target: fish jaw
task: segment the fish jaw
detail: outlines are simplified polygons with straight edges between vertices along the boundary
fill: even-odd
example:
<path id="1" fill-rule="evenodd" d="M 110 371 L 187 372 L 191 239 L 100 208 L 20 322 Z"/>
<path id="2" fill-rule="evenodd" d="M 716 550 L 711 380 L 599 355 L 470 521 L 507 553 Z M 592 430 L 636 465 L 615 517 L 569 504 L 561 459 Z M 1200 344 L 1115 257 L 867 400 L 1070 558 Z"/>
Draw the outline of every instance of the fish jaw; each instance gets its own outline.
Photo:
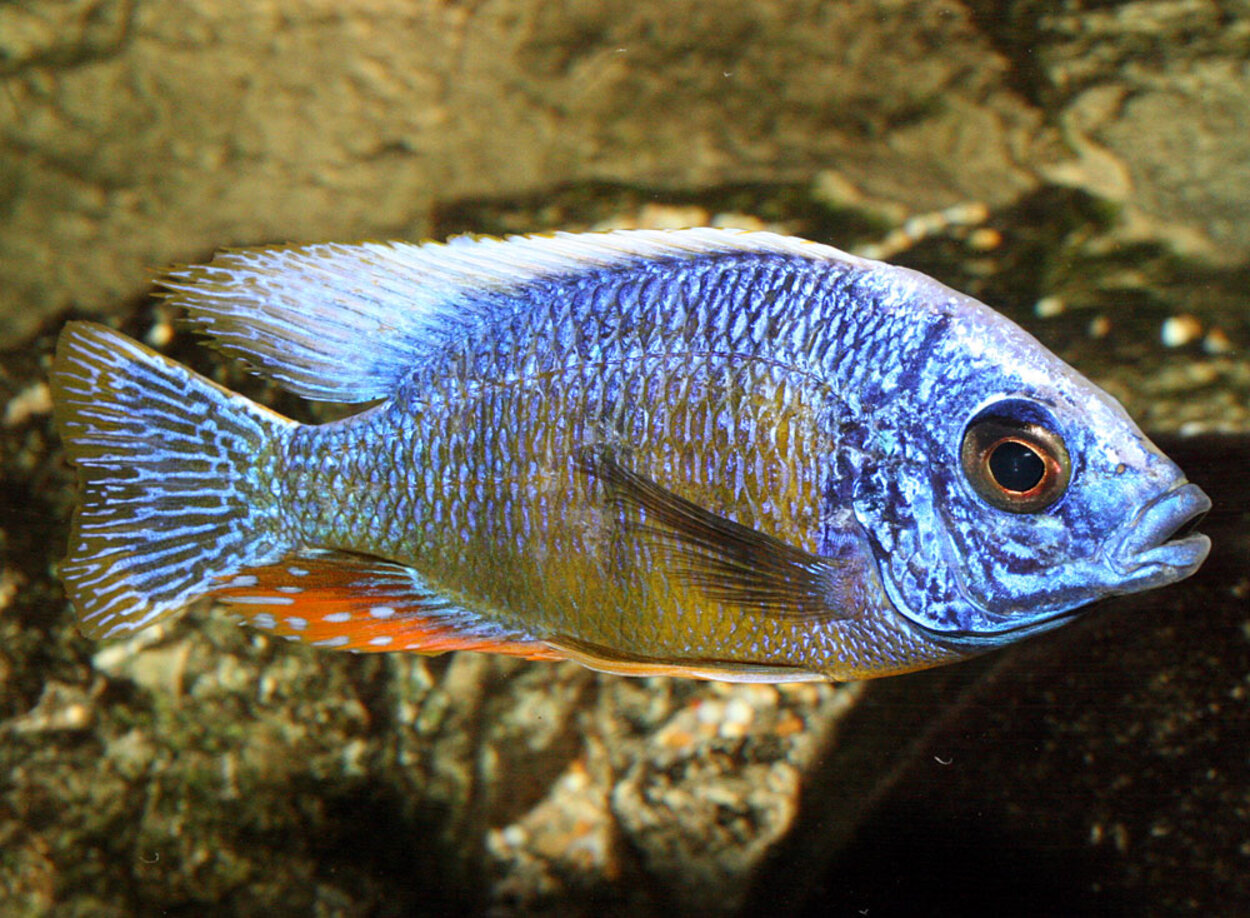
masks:
<path id="1" fill-rule="evenodd" d="M 912 622 L 934 640 L 950 647 L 988 649 L 1001 646 L 1057 628 L 1086 611 L 1091 602 L 1112 596 L 1131 594 L 1166 586 L 1192 576 L 1206 559 L 1212 543 L 1205 534 L 1191 533 L 1175 538 L 1177 531 L 1192 527 L 1211 508 L 1211 501 L 1201 488 L 1181 478 L 1149 500 L 1108 539 L 1100 553 L 1089 561 L 1078 578 L 1086 586 L 1065 598 L 1055 597 L 1053 607 L 1020 622 L 1015 611 L 995 613 L 978 606 L 974 611 L 976 626 L 952 632 L 928 627 L 922 622 Z"/>
<path id="2" fill-rule="evenodd" d="M 1196 571 L 1208 555 L 1212 544 L 1207 536 L 1199 533 L 1192 533 L 1179 538 L 1172 538 L 1178 531 L 1194 523 L 1211 508 L 1211 501 L 1202 489 L 1193 483 L 1183 482 L 1163 492 L 1147 503 L 1123 528 L 1123 533 L 1109 544 L 1110 549 L 1105 561 L 1120 581 L 1115 593 L 1132 593 L 1166 585 L 1188 577 Z"/>

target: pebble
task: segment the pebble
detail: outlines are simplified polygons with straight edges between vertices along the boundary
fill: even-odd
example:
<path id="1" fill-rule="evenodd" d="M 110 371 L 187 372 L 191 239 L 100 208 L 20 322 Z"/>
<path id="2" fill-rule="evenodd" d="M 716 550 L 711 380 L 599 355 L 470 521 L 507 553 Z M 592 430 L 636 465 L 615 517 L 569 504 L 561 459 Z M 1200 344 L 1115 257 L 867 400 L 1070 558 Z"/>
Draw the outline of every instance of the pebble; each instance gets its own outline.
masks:
<path id="1" fill-rule="evenodd" d="M 711 220 L 710 225 L 720 228 L 740 229 L 751 231 L 760 231 L 767 230 L 772 228 L 761 219 L 751 215 L 733 212 L 716 214 Z"/>
<path id="2" fill-rule="evenodd" d="M 1062 297 L 1055 295 L 1050 295 L 1041 298 L 1034 304 L 1034 314 L 1041 318 L 1052 318 L 1060 315 L 1064 313 L 1066 309 L 1066 304 Z"/>
<path id="3" fill-rule="evenodd" d="M 50 389 L 45 382 L 37 382 L 25 388 L 11 399 L 5 407 L 3 422 L 5 427 L 16 427 L 31 418 L 49 413 L 52 409 L 52 401 Z"/>
<path id="4" fill-rule="evenodd" d="M 161 319 L 151 326 L 145 336 L 145 340 L 151 347 L 160 348 L 166 346 L 171 342 L 174 336 L 174 324 L 167 319 Z"/>
<path id="5" fill-rule="evenodd" d="M 988 206 L 981 202 L 964 202 L 939 211 L 915 215 L 906 219 L 898 229 L 892 231 L 877 243 L 856 247 L 855 253 L 866 258 L 886 260 L 910 248 L 920 241 L 958 227 L 969 227 L 985 221 L 989 215 Z"/>
<path id="6" fill-rule="evenodd" d="M 20 734 L 25 733 L 37 734 L 55 732 L 80 732 L 90 727 L 95 719 L 91 699 L 86 690 L 81 687 L 48 681 L 40 698 L 32 709 L 8 723 L 8 729 Z"/>
<path id="7" fill-rule="evenodd" d="M 1205 336 L 1203 340 L 1203 350 L 1207 353 L 1213 355 L 1221 355 L 1231 353 L 1234 349 L 1234 345 L 1225 332 L 1219 328 L 1212 328 Z"/>
<path id="8" fill-rule="evenodd" d="M 864 199 L 862 192 L 846 177 L 832 170 L 824 170 L 816 174 L 812 187 L 813 197 L 833 207 L 855 207 L 862 206 Z"/>
<path id="9" fill-rule="evenodd" d="M 517 824 L 513 824 L 503 828 L 500 832 L 500 840 L 506 845 L 511 848 L 519 848 L 527 842 L 528 838 L 528 834 L 524 827 Z"/>
<path id="10" fill-rule="evenodd" d="M 989 208 L 986 203 L 978 201 L 969 201 L 953 205 L 940 212 L 947 225 L 973 225 L 985 222 L 989 217 Z"/>
<path id="11" fill-rule="evenodd" d="M 998 230 L 990 227 L 980 227 L 973 230 L 967 237 L 967 243 L 969 247 L 977 251 L 985 252 L 994 250 L 1000 247 L 1003 241 L 1002 233 Z"/>
<path id="12" fill-rule="evenodd" d="M 773 731 L 775 735 L 784 738 L 800 732 L 805 728 L 805 723 L 802 718 L 792 712 L 786 711 L 778 720 Z"/>
<path id="13" fill-rule="evenodd" d="M 1192 343 L 1202 335 L 1203 330 L 1201 322 L 1194 316 L 1187 314 L 1182 314 L 1166 318 L 1161 328 L 1161 340 L 1164 345 L 1171 348 L 1181 347 Z"/>
<path id="14" fill-rule="evenodd" d="M 704 208 L 694 205 L 684 206 L 649 203 L 642 206 L 638 212 L 617 217 L 597 223 L 592 228 L 597 231 L 621 229 L 679 229 L 708 225 L 710 213 Z"/>
<path id="15" fill-rule="evenodd" d="M 740 738 L 748 734 L 755 715 L 755 711 L 751 704 L 740 697 L 733 697 L 726 703 L 720 725 L 720 736 L 727 738 Z"/>
<path id="16" fill-rule="evenodd" d="M 6 608 L 17 594 L 19 589 L 26 579 L 9 567 L 0 572 L 0 610 Z"/>

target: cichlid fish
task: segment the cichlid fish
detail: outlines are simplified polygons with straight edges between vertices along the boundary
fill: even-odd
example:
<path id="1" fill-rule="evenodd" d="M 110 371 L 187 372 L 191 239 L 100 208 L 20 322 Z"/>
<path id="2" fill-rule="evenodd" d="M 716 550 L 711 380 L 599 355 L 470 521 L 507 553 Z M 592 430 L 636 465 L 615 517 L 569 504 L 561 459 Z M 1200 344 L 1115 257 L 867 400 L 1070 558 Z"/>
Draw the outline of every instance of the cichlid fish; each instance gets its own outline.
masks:
<path id="1" fill-rule="evenodd" d="M 127 635 L 210 596 L 255 627 L 320 646 L 362 651 L 491 651 L 536 659 L 571 659 L 602 671 L 756 681 L 871 678 L 955 661 L 1056 626 L 1093 599 L 1162 586 L 1194 573 L 1210 549 L 1205 535 L 1175 535 L 1209 508 L 1209 499 L 1135 427 L 1120 405 L 999 314 L 923 275 L 774 233 L 695 229 L 494 239 L 461 237 L 444 244 L 319 245 L 227 251 L 205 266 L 178 269 L 162 282 L 190 325 L 264 376 L 307 399 L 369 406 L 345 420 L 309 426 L 286 419 L 101 325 L 74 321 L 61 334 L 52 378 L 56 421 L 83 491 L 60 576 L 89 636 Z"/>

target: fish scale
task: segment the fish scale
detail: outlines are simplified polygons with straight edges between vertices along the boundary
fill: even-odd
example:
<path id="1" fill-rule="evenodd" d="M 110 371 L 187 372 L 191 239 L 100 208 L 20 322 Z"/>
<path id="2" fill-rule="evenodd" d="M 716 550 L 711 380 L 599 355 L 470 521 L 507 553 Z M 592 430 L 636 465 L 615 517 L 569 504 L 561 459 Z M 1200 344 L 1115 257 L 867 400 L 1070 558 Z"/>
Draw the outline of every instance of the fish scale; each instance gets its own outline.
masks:
<path id="1" fill-rule="evenodd" d="M 606 672 L 762 681 L 864 678 L 951 662 L 1056 626 L 1094 598 L 1172 583 L 1197 569 L 1209 546 L 1202 535 L 1170 536 L 1209 502 L 1136 428 L 1115 402 L 990 308 L 916 273 L 770 233 L 698 229 L 453 240 L 446 244 L 333 244 L 224 252 L 210 265 L 176 270 L 163 282 L 174 306 L 224 350 L 302 397 L 371 407 L 328 425 L 294 425 L 101 326 L 72 322 L 62 334 L 52 380 L 58 424 L 84 492 L 62 577 L 87 632 L 124 635 L 210 595 L 250 625 L 321 647 L 361 651 L 485 650 L 539 659 L 571 659 Z M 1028 452 L 1039 478 L 1001 481 L 990 459 L 999 448 Z M 174 508 L 199 508 L 179 522 Z"/>

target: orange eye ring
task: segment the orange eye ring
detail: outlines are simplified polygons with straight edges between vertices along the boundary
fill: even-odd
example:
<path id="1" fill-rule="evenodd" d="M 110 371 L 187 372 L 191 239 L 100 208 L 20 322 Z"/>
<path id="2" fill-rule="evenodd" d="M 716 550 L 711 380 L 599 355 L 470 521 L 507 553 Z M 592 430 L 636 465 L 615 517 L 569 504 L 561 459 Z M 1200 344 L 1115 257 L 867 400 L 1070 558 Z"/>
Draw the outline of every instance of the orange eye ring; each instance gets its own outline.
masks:
<path id="1" fill-rule="evenodd" d="M 1041 425 L 1000 417 L 986 417 L 973 422 L 965 433 L 961 451 L 961 462 L 964 474 L 977 494 L 993 507 L 1009 512 L 1023 514 L 1039 512 L 1054 504 L 1067 489 L 1071 476 L 1071 461 L 1062 437 Z"/>

